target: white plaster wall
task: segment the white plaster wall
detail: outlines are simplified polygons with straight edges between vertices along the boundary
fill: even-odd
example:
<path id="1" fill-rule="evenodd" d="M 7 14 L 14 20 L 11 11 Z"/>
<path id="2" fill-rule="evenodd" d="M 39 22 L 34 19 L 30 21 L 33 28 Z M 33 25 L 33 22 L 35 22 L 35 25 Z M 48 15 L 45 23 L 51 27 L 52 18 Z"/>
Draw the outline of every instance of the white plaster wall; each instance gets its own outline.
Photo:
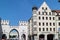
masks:
<path id="1" fill-rule="evenodd" d="M 19 33 L 19 38 L 20 40 L 23 33 L 26 35 L 26 40 L 28 40 L 28 25 L 25 25 L 21 26 L 23 25 L 16 26 L 4 25 L 2 25 L 3 33 L 4 34 L 6 34 L 8 40 L 9 38 L 9 32 L 14 29 L 16 29 Z M 23 32 L 23 30 L 24 30 L 24 31 Z"/>
<path id="2" fill-rule="evenodd" d="M 19 26 L 19 32 L 20 40 L 22 40 L 21 37 L 24 33 L 26 36 L 26 40 L 28 39 L 28 26 Z"/>

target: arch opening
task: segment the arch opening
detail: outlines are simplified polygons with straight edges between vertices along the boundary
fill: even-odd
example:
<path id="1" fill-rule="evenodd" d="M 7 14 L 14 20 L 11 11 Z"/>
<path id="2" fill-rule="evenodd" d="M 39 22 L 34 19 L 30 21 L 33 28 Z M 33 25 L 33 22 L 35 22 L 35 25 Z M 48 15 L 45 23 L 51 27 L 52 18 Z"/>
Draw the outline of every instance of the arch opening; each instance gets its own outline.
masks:
<path id="1" fill-rule="evenodd" d="M 21 38 L 22 36 L 22 40 L 26 40 L 26 35 L 24 34 L 22 34 Z"/>
<path id="2" fill-rule="evenodd" d="M 54 34 L 48 34 L 47 36 L 47 40 L 53 40 L 54 36 Z"/>
<path id="3" fill-rule="evenodd" d="M 39 40 L 44 40 L 45 36 L 46 35 L 43 34 L 39 35 Z"/>
<path id="4" fill-rule="evenodd" d="M 7 37 L 6 34 L 4 34 L 1 36 L 3 37 L 1 38 L 6 40 Z"/>
<path id="5" fill-rule="evenodd" d="M 12 29 L 9 34 L 9 39 L 14 40 L 18 40 L 19 38 L 19 33 L 16 29 Z"/>

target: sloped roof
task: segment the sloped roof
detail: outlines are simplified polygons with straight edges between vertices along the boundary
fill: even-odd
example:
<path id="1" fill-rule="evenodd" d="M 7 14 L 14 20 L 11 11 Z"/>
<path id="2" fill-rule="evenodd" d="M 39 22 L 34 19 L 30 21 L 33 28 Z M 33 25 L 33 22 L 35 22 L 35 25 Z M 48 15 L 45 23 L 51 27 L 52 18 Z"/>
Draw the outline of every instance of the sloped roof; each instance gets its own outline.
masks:
<path id="1" fill-rule="evenodd" d="M 52 12 L 60 13 L 60 10 L 52 10 Z"/>

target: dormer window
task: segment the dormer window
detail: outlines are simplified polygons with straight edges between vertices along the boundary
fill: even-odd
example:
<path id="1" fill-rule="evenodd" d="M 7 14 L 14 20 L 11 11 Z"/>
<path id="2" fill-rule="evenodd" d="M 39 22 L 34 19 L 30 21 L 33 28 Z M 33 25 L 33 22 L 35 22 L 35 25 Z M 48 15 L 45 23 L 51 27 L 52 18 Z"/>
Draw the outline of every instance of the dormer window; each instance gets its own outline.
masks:
<path id="1" fill-rule="evenodd" d="M 44 9 L 44 7 L 41 8 Z"/>
<path id="2" fill-rule="evenodd" d="M 47 6 L 46 9 L 47 11 Z"/>
<path id="3" fill-rule="evenodd" d="M 44 15 L 44 12 L 42 12 L 42 15 Z"/>

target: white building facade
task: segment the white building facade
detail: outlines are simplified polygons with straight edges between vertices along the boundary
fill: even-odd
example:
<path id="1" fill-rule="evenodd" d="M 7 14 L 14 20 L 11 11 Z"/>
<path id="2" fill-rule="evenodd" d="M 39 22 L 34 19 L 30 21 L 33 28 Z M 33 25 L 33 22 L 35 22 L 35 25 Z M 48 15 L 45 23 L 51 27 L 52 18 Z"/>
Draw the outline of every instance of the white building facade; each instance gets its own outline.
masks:
<path id="1" fill-rule="evenodd" d="M 30 26 L 29 27 L 29 32 L 30 30 L 29 36 L 31 39 L 36 40 L 60 40 L 60 33 L 59 35 L 60 31 L 59 33 L 60 29 L 60 11 L 58 10 L 51 10 L 47 4 L 46 2 L 42 2 L 44 3 L 39 7 L 41 8 L 34 7 L 32 8 L 32 12 L 33 14 L 29 21 Z"/>
<path id="2" fill-rule="evenodd" d="M 59 30 L 60 32 L 60 11 L 58 10 L 51 10 L 47 4 L 45 3 L 47 2 L 42 2 L 44 3 L 40 6 L 39 10 L 37 7 L 33 7 L 32 10 L 32 14 L 33 14 L 31 18 L 27 21 L 19 21 L 19 25 L 17 26 L 11 26 L 9 25 L 9 21 L 7 20 L 1 20 L 2 30 L 3 30 L 3 34 L 6 34 L 8 40 L 9 39 L 13 39 L 11 38 L 16 39 L 14 38 L 21 40 L 59 40 L 60 36 L 59 32 L 60 34 Z M 14 31 L 13 32 L 13 30 L 14 30 Z M 16 32 L 15 33 L 15 31 L 16 31 Z"/>
<path id="3" fill-rule="evenodd" d="M 4 34 L 8 37 L 6 38 L 9 39 L 14 40 L 12 39 L 21 40 L 28 40 L 28 21 L 19 21 L 19 25 L 17 26 L 11 26 L 9 25 L 9 21 L 7 20 L 1 20 L 1 24 L 3 33 Z"/>

